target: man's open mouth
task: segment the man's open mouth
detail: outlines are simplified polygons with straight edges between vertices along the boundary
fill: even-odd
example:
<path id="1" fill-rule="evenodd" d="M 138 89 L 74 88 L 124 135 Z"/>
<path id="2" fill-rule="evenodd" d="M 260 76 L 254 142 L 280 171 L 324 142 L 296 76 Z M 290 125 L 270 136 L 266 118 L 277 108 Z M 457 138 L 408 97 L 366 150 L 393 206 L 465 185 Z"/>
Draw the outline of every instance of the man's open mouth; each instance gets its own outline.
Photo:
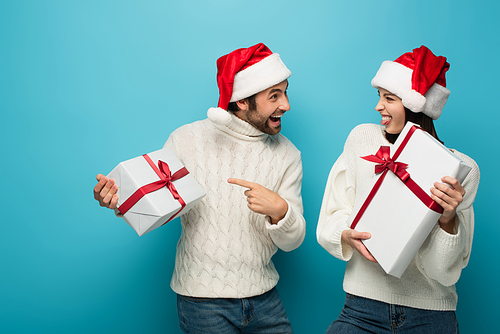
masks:
<path id="1" fill-rule="evenodd" d="M 280 122 L 280 120 L 282 116 L 270 116 L 270 120 L 273 122 Z"/>

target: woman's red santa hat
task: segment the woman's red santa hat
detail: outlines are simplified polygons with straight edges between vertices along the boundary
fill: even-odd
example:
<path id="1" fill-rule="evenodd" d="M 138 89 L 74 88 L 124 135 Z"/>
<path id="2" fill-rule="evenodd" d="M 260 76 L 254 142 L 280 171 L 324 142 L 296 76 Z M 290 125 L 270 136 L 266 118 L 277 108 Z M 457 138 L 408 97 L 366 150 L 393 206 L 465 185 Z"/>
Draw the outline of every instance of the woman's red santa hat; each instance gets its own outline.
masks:
<path id="1" fill-rule="evenodd" d="M 446 58 L 442 56 L 435 56 L 425 45 L 415 49 L 411 52 L 405 53 L 394 61 L 384 61 L 371 83 L 373 87 L 385 89 L 401 98 L 403 105 L 415 113 L 422 112 L 435 120 L 438 119 L 447 100 L 450 93 L 446 86 L 445 72 L 449 69 L 450 65 L 446 62 Z"/>
<path id="2" fill-rule="evenodd" d="M 218 124 L 224 125 L 229 123 L 231 119 L 230 115 L 227 110 L 229 103 L 238 101 L 251 96 L 273 86 L 285 80 L 291 75 L 290 71 L 281 60 L 279 54 L 270 52 L 272 51 L 262 43 L 246 48 L 241 48 L 221 57 L 217 61 L 217 82 L 219 89 L 219 99 L 217 108 L 210 108 L 207 114 L 209 119 Z"/>

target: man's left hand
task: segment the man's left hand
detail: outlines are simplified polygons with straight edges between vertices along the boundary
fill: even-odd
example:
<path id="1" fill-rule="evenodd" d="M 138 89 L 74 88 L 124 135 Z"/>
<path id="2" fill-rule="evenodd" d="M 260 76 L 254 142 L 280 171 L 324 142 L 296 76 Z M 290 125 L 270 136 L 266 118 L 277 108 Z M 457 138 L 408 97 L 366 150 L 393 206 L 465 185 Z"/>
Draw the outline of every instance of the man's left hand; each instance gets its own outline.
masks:
<path id="1" fill-rule="evenodd" d="M 283 198 L 276 193 L 259 184 L 239 179 L 229 178 L 228 182 L 248 189 L 244 191 L 244 194 L 247 198 L 249 209 L 257 213 L 269 216 L 271 219 L 271 224 L 276 224 L 285 217 L 288 210 L 288 204 Z"/>

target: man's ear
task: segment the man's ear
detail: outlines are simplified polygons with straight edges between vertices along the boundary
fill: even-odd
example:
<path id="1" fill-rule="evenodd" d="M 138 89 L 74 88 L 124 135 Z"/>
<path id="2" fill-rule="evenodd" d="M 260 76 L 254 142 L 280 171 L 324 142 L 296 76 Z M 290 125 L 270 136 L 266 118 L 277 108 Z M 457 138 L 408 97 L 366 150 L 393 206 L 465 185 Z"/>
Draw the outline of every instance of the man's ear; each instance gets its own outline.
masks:
<path id="1" fill-rule="evenodd" d="M 248 100 L 246 99 L 241 99 L 243 100 L 236 101 L 237 107 L 238 105 L 239 110 L 243 111 L 247 111 L 249 107 Z"/>

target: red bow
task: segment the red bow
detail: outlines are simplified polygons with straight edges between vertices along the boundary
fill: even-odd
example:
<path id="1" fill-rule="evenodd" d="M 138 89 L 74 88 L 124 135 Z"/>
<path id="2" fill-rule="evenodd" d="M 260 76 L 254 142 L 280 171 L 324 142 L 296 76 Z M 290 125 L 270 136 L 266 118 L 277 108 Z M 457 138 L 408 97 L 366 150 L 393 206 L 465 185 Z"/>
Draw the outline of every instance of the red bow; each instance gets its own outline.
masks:
<path id="1" fill-rule="evenodd" d="M 407 164 L 400 162 L 396 162 L 390 158 L 390 148 L 387 146 L 381 146 L 375 155 L 371 155 L 362 157 L 362 159 L 379 164 L 375 166 L 375 173 L 379 174 L 383 172 L 387 169 L 391 170 L 395 174 L 404 182 L 411 176 L 406 170 L 408 166 Z"/>
<path id="2" fill-rule="evenodd" d="M 153 184 L 157 183 L 162 185 L 158 189 L 165 186 L 169 189 L 175 199 L 178 200 L 181 198 L 172 182 L 176 180 L 181 178 L 189 173 L 185 167 L 176 172 L 172 175 L 170 170 L 168 164 L 163 161 L 159 160 L 158 163 L 159 170 L 162 172 L 160 176 L 161 180 L 154 182 Z"/>

